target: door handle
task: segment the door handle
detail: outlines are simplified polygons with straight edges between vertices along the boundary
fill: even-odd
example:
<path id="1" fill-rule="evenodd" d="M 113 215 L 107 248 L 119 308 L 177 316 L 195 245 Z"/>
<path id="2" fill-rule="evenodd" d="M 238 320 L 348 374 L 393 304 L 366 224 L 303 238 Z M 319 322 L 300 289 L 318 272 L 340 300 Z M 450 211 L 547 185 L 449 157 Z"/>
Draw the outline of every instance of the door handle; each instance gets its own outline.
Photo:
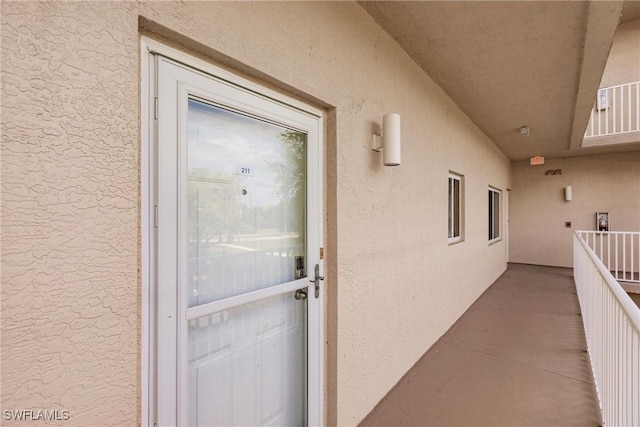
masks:
<path id="1" fill-rule="evenodd" d="M 310 280 L 311 283 L 314 283 L 315 287 L 315 298 L 319 298 L 320 282 L 324 280 L 324 277 L 319 275 L 319 266 L 320 265 L 316 264 L 314 270 L 314 280 Z"/>

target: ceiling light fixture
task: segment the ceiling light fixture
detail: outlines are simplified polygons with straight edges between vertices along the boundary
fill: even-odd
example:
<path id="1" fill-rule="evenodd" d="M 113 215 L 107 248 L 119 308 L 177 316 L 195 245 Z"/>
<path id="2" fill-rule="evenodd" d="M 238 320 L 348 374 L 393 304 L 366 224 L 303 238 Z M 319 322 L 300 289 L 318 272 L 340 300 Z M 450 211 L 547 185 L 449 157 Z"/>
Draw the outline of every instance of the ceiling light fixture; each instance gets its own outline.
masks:
<path id="1" fill-rule="evenodd" d="M 519 130 L 521 135 L 526 137 L 530 135 L 530 130 L 529 126 L 522 126 Z"/>

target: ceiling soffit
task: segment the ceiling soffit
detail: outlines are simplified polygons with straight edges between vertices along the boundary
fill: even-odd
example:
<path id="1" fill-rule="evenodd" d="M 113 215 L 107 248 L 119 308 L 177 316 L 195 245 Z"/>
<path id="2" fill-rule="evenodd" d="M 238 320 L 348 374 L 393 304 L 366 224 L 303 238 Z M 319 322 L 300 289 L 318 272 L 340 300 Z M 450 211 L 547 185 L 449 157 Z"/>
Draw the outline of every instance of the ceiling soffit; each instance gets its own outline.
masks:
<path id="1" fill-rule="evenodd" d="M 389 2 L 368 1 L 359 3 L 459 106 L 482 131 L 489 136 L 510 159 L 518 160 L 538 154 L 571 155 L 568 150 L 580 148 L 573 141 L 581 141 L 622 9 L 623 2 L 591 2 L 575 1 L 557 2 L 523 1 L 501 2 L 470 1 L 464 2 Z M 531 130 L 530 136 L 522 138 L 518 129 L 526 124 Z"/>

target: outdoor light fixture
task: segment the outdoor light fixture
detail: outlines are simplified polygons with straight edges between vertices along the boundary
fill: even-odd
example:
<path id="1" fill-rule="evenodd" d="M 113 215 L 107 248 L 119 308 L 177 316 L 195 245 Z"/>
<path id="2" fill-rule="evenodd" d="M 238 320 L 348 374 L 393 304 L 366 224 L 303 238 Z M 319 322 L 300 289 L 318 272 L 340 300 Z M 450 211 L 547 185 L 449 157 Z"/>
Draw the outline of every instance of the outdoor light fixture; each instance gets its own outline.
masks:
<path id="1" fill-rule="evenodd" d="M 530 130 L 529 126 L 522 126 L 519 130 L 521 135 L 526 137 L 530 135 Z"/>
<path id="2" fill-rule="evenodd" d="M 572 186 L 566 186 L 564 189 L 564 193 L 565 201 L 571 201 L 572 199 Z"/>
<path id="3" fill-rule="evenodd" d="M 396 113 L 390 113 L 383 116 L 382 136 L 375 134 L 373 135 L 372 148 L 375 152 L 383 151 L 383 162 L 385 166 L 396 166 L 401 164 L 401 134 L 400 115 Z"/>

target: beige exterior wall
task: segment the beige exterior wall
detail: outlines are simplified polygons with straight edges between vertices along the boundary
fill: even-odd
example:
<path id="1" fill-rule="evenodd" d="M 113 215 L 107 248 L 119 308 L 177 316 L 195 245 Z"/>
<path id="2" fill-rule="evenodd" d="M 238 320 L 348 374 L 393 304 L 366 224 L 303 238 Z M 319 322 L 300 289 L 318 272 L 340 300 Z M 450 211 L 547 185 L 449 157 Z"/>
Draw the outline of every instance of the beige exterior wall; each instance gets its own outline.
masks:
<path id="1" fill-rule="evenodd" d="M 197 2 L 137 3 L 60 3 L 2 2 L 2 409 L 65 409 L 75 425 L 132 425 L 140 422 L 141 398 L 140 373 L 141 287 L 140 188 L 139 25 L 202 55 L 247 73 L 326 109 L 326 236 L 328 305 L 327 310 L 327 423 L 355 426 L 417 360 L 506 268 L 506 239 L 489 247 L 487 240 L 487 187 L 508 188 L 511 165 L 492 143 L 356 3 L 209 3 Z M 403 123 L 403 164 L 395 168 L 382 167 L 380 155 L 370 150 L 371 135 L 387 112 L 400 112 Z M 465 175 L 465 242 L 447 245 L 447 177 L 449 170 Z"/>
<path id="2" fill-rule="evenodd" d="M 609 212 L 611 231 L 640 231 L 640 152 L 548 160 L 542 166 L 530 166 L 528 161 L 512 163 L 513 190 L 510 195 L 510 241 L 509 256 L 511 262 L 567 267 L 572 267 L 572 234 L 574 230 L 595 230 L 595 212 Z M 572 186 L 573 200 L 568 202 L 564 200 L 564 186 Z M 545 175 L 545 171 L 551 169 L 562 169 L 562 175 Z M 571 221 L 573 227 L 565 228 L 565 221 Z"/>
<path id="3" fill-rule="evenodd" d="M 135 5 L 104 3 L 88 8 L 81 4 L 2 2 L 2 96 L 2 202 L 1 377 L 2 410 L 36 409 L 69 411 L 75 425 L 135 423 L 139 420 L 140 289 L 139 184 L 138 65 Z"/>
<path id="4" fill-rule="evenodd" d="M 640 81 L 640 18 L 623 24 L 619 26 L 614 39 L 601 82 L 600 87 L 608 87 L 627 83 Z"/>

